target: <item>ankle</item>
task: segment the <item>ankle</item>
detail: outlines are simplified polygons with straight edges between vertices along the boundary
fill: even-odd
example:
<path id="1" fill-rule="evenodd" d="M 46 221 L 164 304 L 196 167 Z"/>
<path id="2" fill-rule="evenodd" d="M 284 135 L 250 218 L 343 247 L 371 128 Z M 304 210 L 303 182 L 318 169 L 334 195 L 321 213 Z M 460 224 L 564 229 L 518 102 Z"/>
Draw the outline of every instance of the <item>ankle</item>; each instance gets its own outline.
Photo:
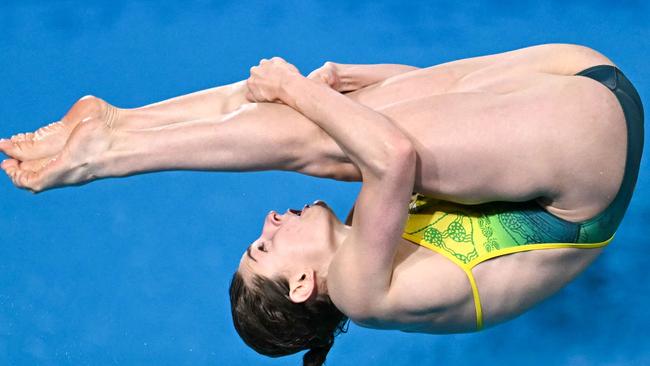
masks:
<path id="1" fill-rule="evenodd" d="M 106 125 L 109 129 L 113 129 L 122 128 L 124 123 L 124 111 L 112 105 L 105 103 L 104 109 L 103 113 L 102 118 Z"/>
<path id="2" fill-rule="evenodd" d="M 87 95 L 79 99 L 73 106 L 64 118 L 70 120 L 83 121 L 89 119 L 98 119 L 103 121 L 110 128 L 118 128 L 122 123 L 123 110 L 112 105 L 100 98 L 91 95 Z"/>

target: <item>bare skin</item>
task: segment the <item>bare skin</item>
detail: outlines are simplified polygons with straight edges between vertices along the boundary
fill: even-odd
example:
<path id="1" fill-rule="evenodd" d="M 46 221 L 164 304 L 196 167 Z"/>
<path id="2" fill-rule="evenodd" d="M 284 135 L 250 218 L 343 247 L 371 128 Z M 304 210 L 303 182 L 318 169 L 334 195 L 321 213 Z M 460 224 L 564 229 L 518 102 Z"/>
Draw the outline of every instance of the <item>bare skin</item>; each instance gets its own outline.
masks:
<path id="1" fill-rule="evenodd" d="M 593 80 L 571 75 L 592 65 L 613 63 L 593 50 L 577 47 L 537 48 L 452 62 L 407 72 L 345 94 L 351 99 L 388 117 L 412 140 L 418 155 L 414 190 L 459 203 L 477 203 L 495 200 L 519 201 L 537 199 L 551 214 L 572 221 L 586 220 L 602 211 L 615 195 L 622 178 L 625 153 L 625 130 L 622 112 L 613 94 Z M 327 135 L 304 116 L 284 104 L 249 103 L 242 98 L 245 88 L 241 83 L 223 94 L 218 108 L 187 116 L 178 115 L 168 119 L 170 109 L 151 107 L 148 112 L 117 110 L 94 98 L 79 101 L 46 139 L 47 129 L 32 135 L 19 136 L 0 145 L 13 159 L 2 165 L 17 186 L 38 191 L 52 187 L 82 183 L 98 178 L 169 169 L 238 170 L 282 169 L 345 180 L 360 180 L 359 170 Z M 410 299 L 401 312 L 386 313 L 385 324 L 399 324 L 403 331 L 452 332 L 472 329 L 475 320 L 470 287 L 463 272 L 435 253 L 402 240 L 398 245 L 393 270 L 394 298 Z M 597 257 L 600 250 L 555 249 L 504 256 L 480 264 L 473 270 L 481 293 L 487 326 L 512 317 L 558 290 Z M 266 126 L 266 135 L 256 135 L 241 148 L 227 142 L 240 141 Z M 119 152 L 147 144 L 141 155 L 131 158 Z M 88 142 L 87 136 L 105 137 L 90 149 L 74 138 Z M 437 308 L 436 315 L 412 316 L 416 309 Z M 210 147 L 215 152 L 199 161 L 191 156 Z M 442 276 L 449 281 L 436 287 L 430 278 Z M 290 151 L 277 152 L 264 146 L 291 146 Z M 417 301 L 411 301 L 414 287 L 420 292 Z M 159 161 L 144 161 L 143 156 L 158 156 Z M 243 160 L 237 150 L 247 151 L 249 160 Z M 502 278 L 518 278 L 518 282 L 506 283 Z M 177 137 L 186 130 L 195 137 Z M 506 292 L 513 302 L 503 302 Z M 37 180 L 51 172 L 49 180 Z"/>

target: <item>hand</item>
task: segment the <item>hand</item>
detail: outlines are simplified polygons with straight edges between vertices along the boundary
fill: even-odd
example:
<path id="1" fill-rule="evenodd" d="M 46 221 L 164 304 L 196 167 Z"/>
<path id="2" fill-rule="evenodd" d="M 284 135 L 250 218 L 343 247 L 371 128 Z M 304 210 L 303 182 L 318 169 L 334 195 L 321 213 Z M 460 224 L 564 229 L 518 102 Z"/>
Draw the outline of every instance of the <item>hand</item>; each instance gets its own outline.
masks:
<path id="1" fill-rule="evenodd" d="M 10 178 L 15 186 L 36 193 L 49 189 L 69 185 L 77 185 L 88 182 L 97 178 L 93 168 L 93 163 L 98 156 L 109 148 L 114 124 L 117 118 L 116 109 L 100 99 L 93 97 L 84 97 L 76 103 L 61 120 L 40 129 L 33 133 L 21 134 L 0 142 L 0 151 L 9 156 L 0 166 Z"/>
<path id="2" fill-rule="evenodd" d="M 262 59 L 259 65 L 251 67 L 250 72 L 250 76 L 247 80 L 247 86 L 249 90 L 246 95 L 246 99 L 252 102 L 274 102 L 287 103 L 283 87 L 290 77 L 297 75 L 301 75 L 298 69 L 294 66 L 288 63 L 283 59 L 279 57 L 274 57 L 270 60 Z"/>
<path id="3" fill-rule="evenodd" d="M 338 71 L 337 65 L 333 62 L 327 61 L 324 65 L 317 69 L 311 72 L 307 77 L 309 79 L 326 84 L 333 89 L 339 92 L 343 92 L 340 77 Z"/>

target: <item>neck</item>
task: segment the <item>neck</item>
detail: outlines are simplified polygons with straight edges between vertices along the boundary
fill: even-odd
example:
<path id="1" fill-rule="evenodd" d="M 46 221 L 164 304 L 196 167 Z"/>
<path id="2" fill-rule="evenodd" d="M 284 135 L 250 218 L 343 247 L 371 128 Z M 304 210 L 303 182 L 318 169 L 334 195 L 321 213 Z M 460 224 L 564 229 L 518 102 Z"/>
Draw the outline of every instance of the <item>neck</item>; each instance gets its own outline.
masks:
<path id="1" fill-rule="evenodd" d="M 338 250 L 341 246 L 350 233 L 351 230 L 351 226 L 350 226 L 342 224 L 335 226 L 333 230 L 333 234 L 335 249 Z"/>
<path id="2" fill-rule="evenodd" d="M 319 288 L 318 292 L 322 294 L 327 294 L 327 276 L 330 264 L 332 259 L 336 253 L 350 233 L 351 226 L 340 224 L 339 225 L 335 225 L 332 231 L 333 242 L 333 246 L 330 258 L 318 272 L 319 282 L 318 286 Z"/>

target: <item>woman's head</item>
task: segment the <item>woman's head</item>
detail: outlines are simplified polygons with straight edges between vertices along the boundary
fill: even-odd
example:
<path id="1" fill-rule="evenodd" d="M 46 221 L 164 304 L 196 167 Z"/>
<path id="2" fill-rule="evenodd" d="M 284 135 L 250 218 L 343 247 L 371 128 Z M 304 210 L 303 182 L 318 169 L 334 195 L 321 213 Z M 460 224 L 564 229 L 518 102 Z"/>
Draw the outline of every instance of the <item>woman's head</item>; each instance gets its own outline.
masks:
<path id="1" fill-rule="evenodd" d="M 304 350 L 310 350 L 304 357 L 304 365 L 321 365 L 334 341 L 334 337 L 343 331 L 347 317 L 336 308 L 326 294 L 304 302 L 296 303 L 289 298 L 289 285 L 286 279 L 273 280 L 257 275 L 253 279 L 252 284 L 248 285 L 240 273 L 236 272 L 230 285 L 230 293 L 233 322 L 238 333 L 247 345 L 264 355 L 276 357 L 292 354 Z"/>
<path id="2" fill-rule="evenodd" d="M 320 202 L 312 207 L 306 206 L 303 211 L 289 210 L 283 215 L 271 212 L 267 215 L 261 235 L 247 250 L 242 257 L 238 271 L 234 274 L 230 288 L 230 294 L 233 320 L 236 329 L 244 341 L 259 353 L 274 357 L 291 354 L 304 350 L 310 350 L 304 357 L 306 365 L 321 365 L 337 334 L 342 331 L 347 318 L 334 305 L 327 294 L 326 285 L 327 269 L 336 250 L 344 238 L 347 229 L 324 203 Z"/>
<path id="3" fill-rule="evenodd" d="M 294 276 L 300 277 L 304 274 L 311 271 L 318 275 L 326 274 L 331 259 L 338 247 L 343 225 L 324 202 L 318 201 L 313 205 L 306 205 L 302 211 L 288 209 L 283 215 L 272 210 L 266 215 L 260 236 L 243 252 L 238 271 L 247 279 L 251 277 L 253 273 L 269 278 L 286 277 L 291 283 Z"/>

